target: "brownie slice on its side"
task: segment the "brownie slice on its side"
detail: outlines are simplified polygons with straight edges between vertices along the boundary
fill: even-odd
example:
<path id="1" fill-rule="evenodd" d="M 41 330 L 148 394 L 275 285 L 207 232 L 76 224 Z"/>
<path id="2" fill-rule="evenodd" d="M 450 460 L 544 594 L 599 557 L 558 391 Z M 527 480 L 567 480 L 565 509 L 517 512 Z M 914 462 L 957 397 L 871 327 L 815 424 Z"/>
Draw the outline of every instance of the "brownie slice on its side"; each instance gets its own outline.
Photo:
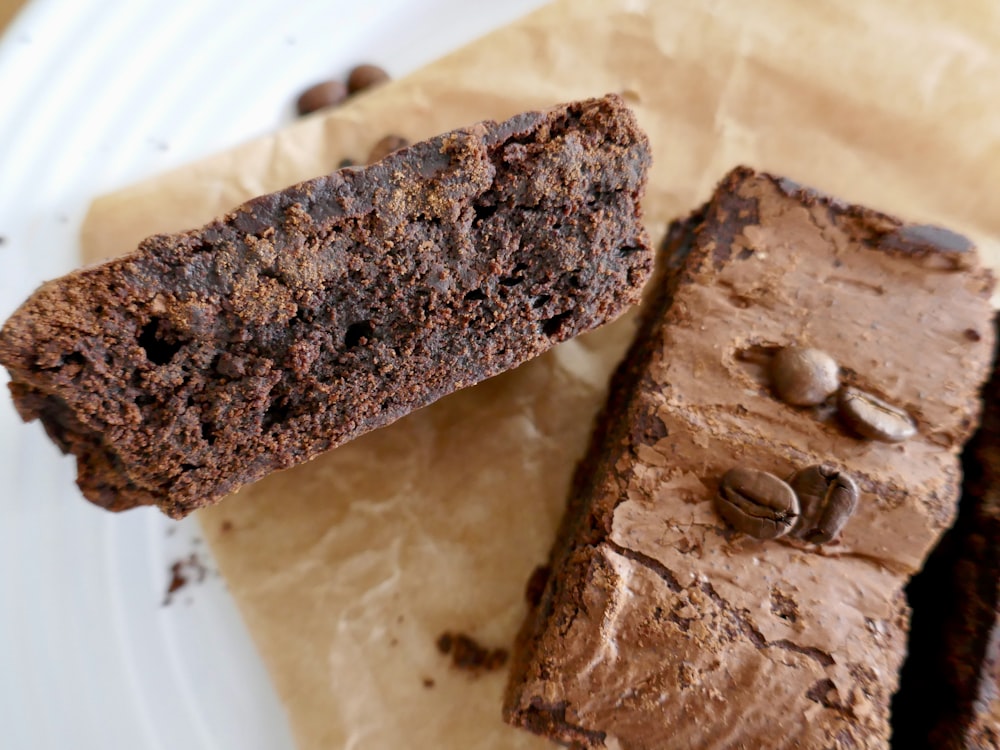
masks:
<path id="1" fill-rule="evenodd" d="M 893 747 L 899 750 L 1000 750 L 1000 365 L 995 365 L 993 376 L 983 391 L 984 409 L 982 424 L 963 453 L 964 480 L 958 520 L 931 555 L 923 571 L 909 585 L 907 592 L 913 612 L 908 658 L 901 673 L 901 687 L 893 703 Z"/>
<path id="2" fill-rule="evenodd" d="M 579 465 L 545 584 L 518 639 L 505 704 L 506 720 L 576 747 L 641 749 L 754 748 L 810 750 L 886 748 L 889 741 L 889 707 L 905 652 L 908 614 L 903 588 L 954 517 L 960 482 L 959 452 L 979 417 L 978 389 L 988 373 L 993 345 L 989 296 L 994 282 L 965 238 L 937 228 L 904 224 L 886 215 L 836 201 L 781 179 L 740 168 L 727 175 L 708 205 L 669 231 L 659 278 L 634 344 L 615 376 L 587 456 Z M 816 464 L 830 464 L 853 477 L 861 499 L 839 536 L 820 547 L 787 535 L 763 541 L 735 531 L 714 509 L 721 477 L 735 467 L 768 472 L 782 479 Z M 897 444 L 858 438 L 831 413 L 831 405 L 795 407 L 777 399 L 767 372 L 775 352 L 792 345 L 821 349 L 837 361 L 840 381 L 906 410 L 916 424 L 916 434 Z"/>
<path id="3" fill-rule="evenodd" d="M 0 332 L 0 362 L 10 371 L 12 396 L 24 420 L 41 419 L 51 439 L 78 459 L 78 483 L 89 500 L 114 511 L 151 503 L 177 518 L 275 470 L 290 467 L 450 393 L 518 365 L 556 343 L 611 320 L 637 301 L 653 261 L 639 206 L 650 161 L 647 139 L 620 98 L 614 95 L 464 128 L 402 150 L 367 168 L 350 168 L 255 199 L 197 231 L 148 238 L 132 255 L 46 283 L 14 313 Z"/>

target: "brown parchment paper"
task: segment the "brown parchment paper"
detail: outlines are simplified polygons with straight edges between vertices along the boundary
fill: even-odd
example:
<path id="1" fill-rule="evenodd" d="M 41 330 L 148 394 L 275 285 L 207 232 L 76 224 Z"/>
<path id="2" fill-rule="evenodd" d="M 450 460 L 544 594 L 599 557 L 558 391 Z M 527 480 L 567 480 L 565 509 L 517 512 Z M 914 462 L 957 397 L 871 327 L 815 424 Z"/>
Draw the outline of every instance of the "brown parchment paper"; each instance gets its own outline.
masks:
<path id="1" fill-rule="evenodd" d="M 940 223 L 972 234 L 994 266 L 1000 259 L 994 237 L 1000 234 L 1000 7 L 992 0 L 867 0 L 863 3 L 789 0 L 562 0 L 393 84 L 259 140 L 97 200 L 83 228 L 84 257 L 89 261 L 132 249 L 144 235 L 196 226 L 252 196 L 331 170 L 344 156 L 362 160 L 373 142 L 389 131 L 417 139 L 463 124 L 608 91 L 621 92 L 634 106 L 651 139 L 655 161 L 645 207 L 653 238 L 661 236 L 667 221 L 706 200 L 716 180 L 738 162 L 760 167 L 914 220 Z M 450 669 L 433 644 L 443 630 L 467 632 L 489 646 L 509 646 L 524 613 L 522 587 L 534 565 L 544 560 L 560 515 L 574 462 L 582 452 L 609 373 L 632 335 L 630 318 L 565 344 L 517 370 L 455 395 L 294 470 L 267 478 L 199 516 L 213 550 L 282 697 L 300 748 L 530 748 L 547 744 L 502 725 L 499 715 L 504 673 L 473 676 Z"/>

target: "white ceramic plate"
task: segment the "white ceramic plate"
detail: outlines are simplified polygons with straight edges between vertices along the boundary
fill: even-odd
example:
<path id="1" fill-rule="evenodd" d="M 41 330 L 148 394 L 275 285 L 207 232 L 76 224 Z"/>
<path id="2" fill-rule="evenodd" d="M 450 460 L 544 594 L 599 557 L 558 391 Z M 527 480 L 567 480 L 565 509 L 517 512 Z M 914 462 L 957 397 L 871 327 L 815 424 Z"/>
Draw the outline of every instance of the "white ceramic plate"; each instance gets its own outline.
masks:
<path id="1" fill-rule="evenodd" d="M 79 225 L 93 196 L 279 127 L 292 118 L 295 95 L 309 83 L 345 73 L 354 62 L 377 61 L 397 77 L 542 4 L 542 0 L 366 0 L 362 1 L 216 0 L 37 0 L 28 5 L 0 41 L 0 321 L 41 282 L 77 265 Z M 149 508 L 112 516 L 83 501 L 74 485 L 75 465 L 48 442 L 39 424 L 21 425 L 5 393 L 0 393 L 0 747 L 16 750 L 214 749 L 287 750 L 294 746 L 283 713 L 248 634 L 193 521 L 174 524 Z M 172 563 L 194 553 L 207 570 L 204 580 L 190 582 L 163 606 Z"/>

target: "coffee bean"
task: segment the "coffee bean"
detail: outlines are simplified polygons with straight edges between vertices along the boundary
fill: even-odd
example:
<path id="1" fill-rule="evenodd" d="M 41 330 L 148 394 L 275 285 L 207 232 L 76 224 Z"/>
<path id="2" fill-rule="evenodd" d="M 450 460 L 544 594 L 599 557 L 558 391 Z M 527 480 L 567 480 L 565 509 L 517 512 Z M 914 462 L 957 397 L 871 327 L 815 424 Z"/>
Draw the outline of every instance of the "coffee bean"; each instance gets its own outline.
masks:
<path id="1" fill-rule="evenodd" d="M 819 349 L 798 347 L 787 347 L 782 349 L 772 358 L 769 369 L 772 386 L 777 396 L 787 403 L 799 406 L 813 406 L 821 403 L 838 389 L 839 381 L 839 367 L 831 356 Z"/>
<path id="2" fill-rule="evenodd" d="M 844 387 L 839 391 L 837 401 L 838 413 L 845 426 L 859 436 L 873 440 L 892 443 L 905 441 L 916 433 L 916 425 L 907 412 L 873 395 L 853 387 Z"/>
<path id="3" fill-rule="evenodd" d="M 389 81 L 390 77 L 386 71 L 380 67 L 369 64 L 363 64 L 352 69 L 348 77 L 347 86 L 349 93 L 353 94 L 358 92 Z"/>
<path id="4" fill-rule="evenodd" d="M 789 484 L 797 496 L 800 508 L 800 514 L 791 531 L 792 536 L 817 544 L 825 544 L 836 538 L 856 509 L 860 493 L 856 484 L 850 476 L 829 465 L 822 464 L 808 467 L 797 472 L 790 478 Z"/>
<path id="5" fill-rule="evenodd" d="M 771 539 L 779 537 L 788 532 L 798 516 L 799 506 L 794 492 L 788 484 L 772 474 L 742 467 L 736 467 L 726 472 L 721 479 L 718 493 L 715 499 L 715 506 L 720 515 L 737 530 L 760 539 Z"/>
<path id="6" fill-rule="evenodd" d="M 341 81 L 329 80 L 315 85 L 305 90 L 299 97 L 297 101 L 297 110 L 300 115 L 306 115 L 321 109 L 338 104 L 345 100 L 348 94 L 347 88 Z"/>
<path id="7" fill-rule="evenodd" d="M 383 138 L 374 145 L 367 159 L 367 163 L 371 164 L 381 160 L 393 152 L 409 145 L 409 141 L 401 136 L 395 135 L 388 135 Z"/>

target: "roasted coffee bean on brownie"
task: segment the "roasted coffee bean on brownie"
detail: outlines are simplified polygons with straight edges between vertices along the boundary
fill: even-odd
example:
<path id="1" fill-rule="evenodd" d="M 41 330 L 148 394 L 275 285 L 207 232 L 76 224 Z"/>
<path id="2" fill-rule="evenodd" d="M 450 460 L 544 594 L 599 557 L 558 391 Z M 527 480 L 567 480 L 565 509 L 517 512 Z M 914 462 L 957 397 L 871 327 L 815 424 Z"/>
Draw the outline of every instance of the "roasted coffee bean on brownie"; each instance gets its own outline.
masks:
<path id="1" fill-rule="evenodd" d="M 52 440 L 78 459 L 78 483 L 89 500 L 114 511 L 151 503 L 177 518 L 271 472 L 292 466 L 452 392 L 515 366 L 565 339 L 611 320 L 637 301 L 653 261 L 639 206 L 650 161 L 647 139 L 620 98 L 608 96 L 454 131 L 395 153 L 368 168 L 349 168 L 251 201 L 196 231 L 150 237 L 131 255 L 48 282 L 17 310 L 0 331 L 0 362 L 10 371 L 12 396 L 23 419 L 40 419 Z"/>
<path id="2" fill-rule="evenodd" d="M 908 612 L 903 588 L 955 516 L 961 475 L 958 455 L 980 416 L 979 388 L 989 372 L 993 346 L 989 297 L 994 282 L 967 241 L 943 230 L 903 224 L 881 213 L 842 203 L 769 175 L 738 168 L 725 179 L 708 205 L 670 231 L 659 278 L 636 339 L 616 376 L 589 450 L 578 469 L 544 589 L 533 608 L 515 650 L 505 710 L 508 721 L 576 747 L 657 750 L 704 748 L 810 750 L 887 748 L 890 734 L 889 708 L 906 648 Z M 882 400 L 895 438 L 912 419 L 915 432 L 897 444 L 859 434 L 840 421 L 832 403 L 809 407 L 787 402 L 773 388 L 771 358 L 790 346 L 822 350 L 839 366 L 841 385 Z M 735 526 L 716 511 L 720 483 L 742 467 L 741 513 L 770 515 L 792 503 L 775 482 L 787 481 L 798 496 L 800 520 L 781 537 L 758 539 L 760 523 Z M 749 478 L 772 474 L 767 486 Z"/>

